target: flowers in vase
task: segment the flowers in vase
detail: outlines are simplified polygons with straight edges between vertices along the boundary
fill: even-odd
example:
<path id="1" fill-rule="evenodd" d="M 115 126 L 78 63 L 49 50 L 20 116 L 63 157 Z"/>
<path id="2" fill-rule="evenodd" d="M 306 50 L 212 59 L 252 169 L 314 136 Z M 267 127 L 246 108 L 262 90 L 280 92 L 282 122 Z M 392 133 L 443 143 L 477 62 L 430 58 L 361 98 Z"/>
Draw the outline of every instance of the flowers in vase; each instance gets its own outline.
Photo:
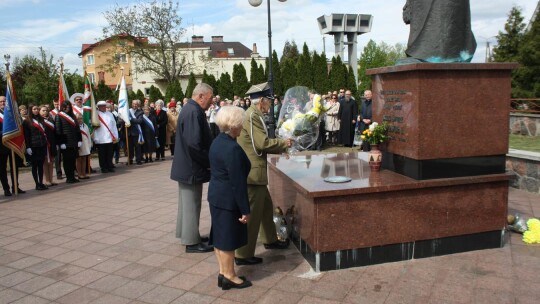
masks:
<path id="1" fill-rule="evenodd" d="M 387 123 L 385 122 L 382 124 L 378 124 L 377 122 L 373 122 L 369 127 L 369 128 L 363 131 L 361 137 L 362 140 L 366 141 L 370 144 L 373 145 L 377 145 L 386 142 L 388 139 L 387 133 L 388 129 Z"/>

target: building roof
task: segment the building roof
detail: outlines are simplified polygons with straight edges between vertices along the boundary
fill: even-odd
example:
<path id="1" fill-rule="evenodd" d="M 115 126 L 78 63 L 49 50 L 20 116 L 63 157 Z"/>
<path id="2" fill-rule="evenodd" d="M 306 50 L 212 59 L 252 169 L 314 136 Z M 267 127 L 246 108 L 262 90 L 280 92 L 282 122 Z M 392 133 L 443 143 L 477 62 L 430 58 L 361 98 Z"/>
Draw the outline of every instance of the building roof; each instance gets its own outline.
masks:
<path id="1" fill-rule="evenodd" d="M 106 38 L 95 43 L 91 44 L 82 44 L 81 52 L 77 56 L 81 56 L 88 52 L 97 46 L 105 42 L 107 42 L 113 39 L 123 39 L 121 38 L 128 39 L 132 39 L 138 42 L 145 43 L 149 40 L 145 37 L 136 37 L 123 33 L 125 34 L 120 34 Z"/>
<path id="2" fill-rule="evenodd" d="M 212 36 L 212 41 L 206 42 L 203 40 L 203 36 L 193 36 L 191 42 L 180 43 L 176 44 L 181 48 L 208 48 L 210 51 L 210 56 L 213 58 L 248 58 L 252 56 L 253 51 L 241 43 L 239 42 L 223 42 L 223 36 Z M 129 38 L 134 39 L 139 42 L 147 43 L 148 39 L 145 37 L 135 37 L 125 34 L 120 34 L 97 42 L 93 44 L 83 44 L 81 52 L 77 55 L 81 56 L 90 51 L 90 50 L 104 42 L 107 42 L 114 38 Z"/>
<path id="3" fill-rule="evenodd" d="M 182 48 L 210 48 L 210 56 L 213 58 L 247 58 L 251 57 L 252 51 L 246 46 L 239 42 L 187 42 L 177 44 Z M 233 50 L 233 52 L 229 52 L 229 48 Z"/>

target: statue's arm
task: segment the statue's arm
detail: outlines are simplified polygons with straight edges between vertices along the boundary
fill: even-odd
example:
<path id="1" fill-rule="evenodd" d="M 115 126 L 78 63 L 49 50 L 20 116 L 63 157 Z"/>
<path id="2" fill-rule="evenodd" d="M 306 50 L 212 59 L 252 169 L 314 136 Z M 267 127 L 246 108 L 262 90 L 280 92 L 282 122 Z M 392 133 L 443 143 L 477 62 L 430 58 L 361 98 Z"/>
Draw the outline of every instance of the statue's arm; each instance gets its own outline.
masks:
<path id="1" fill-rule="evenodd" d="M 410 24 L 411 21 L 412 9 L 410 2 L 412 1 L 408 0 L 407 0 L 403 8 L 403 20 L 405 24 Z"/>

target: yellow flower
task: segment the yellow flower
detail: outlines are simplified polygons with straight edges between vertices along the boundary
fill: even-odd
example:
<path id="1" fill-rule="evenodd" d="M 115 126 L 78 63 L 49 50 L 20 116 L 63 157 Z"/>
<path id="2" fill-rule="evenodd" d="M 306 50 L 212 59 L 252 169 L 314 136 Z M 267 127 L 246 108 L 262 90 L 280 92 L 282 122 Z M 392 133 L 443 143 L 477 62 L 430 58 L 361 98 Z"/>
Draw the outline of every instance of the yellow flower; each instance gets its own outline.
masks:
<path id="1" fill-rule="evenodd" d="M 366 139 L 365 135 L 362 135 L 360 136 L 362 140 L 365 140 Z"/>
<path id="2" fill-rule="evenodd" d="M 523 241 L 528 244 L 540 243 L 540 220 L 536 219 L 529 219 L 527 222 L 528 230 L 523 233 Z"/>

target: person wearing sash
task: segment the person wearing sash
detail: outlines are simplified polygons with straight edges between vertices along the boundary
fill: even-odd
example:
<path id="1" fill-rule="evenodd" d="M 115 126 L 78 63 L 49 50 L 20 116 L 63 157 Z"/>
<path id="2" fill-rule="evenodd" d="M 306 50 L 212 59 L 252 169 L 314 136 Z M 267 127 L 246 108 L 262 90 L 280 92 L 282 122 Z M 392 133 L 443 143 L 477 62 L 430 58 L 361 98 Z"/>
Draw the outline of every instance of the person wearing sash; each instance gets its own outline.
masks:
<path id="1" fill-rule="evenodd" d="M 71 103 L 67 100 L 61 104 L 61 110 L 56 117 L 55 124 L 57 139 L 57 143 L 60 147 L 63 159 L 64 170 L 66 177 L 66 183 L 75 183 L 80 181 L 75 178 L 75 165 L 79 147 L 82 145 L 82 138 L 79 126 L 77 124 L 75 116 L 73 112 Z"/>
<path id="2" fill-rule="evenodd" d="M 39 113 L 43 120 L 43 124 L 45 128 L 45 132 L 47 140 L 47 154 L 43 165 L 44 177 L 46 182 L 47 182 L 46 186 L 48 187 L 57 185 L 58 184 L 53 182 L 53 173 L 55 157 L 57 152 L 56 149 L 56 142 L 54 120 L 50 116 L 49 111 L 49 107 L 46 105 L 41 105 L 40 108 Z"/>
<path id="3" fill-rule="evenodd" d="M 107 101 L 99 101 L 97 104 L 99 123 L 100 121 L 100 126 L 94 129 L 94 142 L 96 145 L 98 151 L 99 165 L 102 173 L 114 172 L 113 157 L 113 151 L 114 145 L 118 140 L 118 130 L 116 125 L 116 121 L 113 114 L 107 110 Z"/>
<path id="4" fill-rule="evenodd" d="M 26 147 L 26 153 L 29 157 L 31 167 L 32 175 L 36 185 L 36 190 L 45 190 L 49 188 L 43 184 L 43 168 L 45 159 L 47 156 L 48 143 L 45 131 L 44 120 L 39 113 L 40 109 L 37 105 L 29 105 L 30 111 L 24 121 L 23 125 Z"/>
<path id="5" fill-rule="evenodd" d="M 132 107 L 129 111 L 130 127 L 128 127 L 128 145 L 129 157 L 128 164 L 132 164 L 134 156 L 137 165 L 142 165 L 142 144 L 144 143 L 144 139 L 141 126 L 143 122 L 143 112 L 140 108 L 140 100 L 132 100 Z"/>
<path id="6" fill-rule="evenodd" d="M 113 157 L 115 161 L 115 165 L 119 163 L 120 153 L 120 143 L 124 137 L 121 135 L 123 135 L 121 131 L 122 130 L 122 126 L 119 122 L 119 116 L 117 111 L 115 110 L 113 101 L 111 100 L 107 100 L 106 111 L 112 113 L 115 120 L 116 125 L 115 126 L 117 130 L 118 136 L 117 142 L 113 142 Z M 114 164 L 113 167 L 115 167 Z"/>
<path id="7" fill-rule="evenodd" d="M 144 155 L 144 163 L 153 162 L 152 155 L 156 150 L 157 146 L 158 140 L 156 132 L 157 128 L 157 124 L 155 114 L 151 110 L 149 106 L 144 106 L 143 109 L 144 114 L 143 117 L 143 124 L 141 124 L 142 129 L 145 140 L 142 146 L 142 151 Z"/>
<path id="8" fill-rule="evenodd" d="M 89 179 L 87 166 L 91 152 L 92 143 L 90 131 L 88 127 L 83 120 L 83 116 L 79 114 L 76 114 L 76 119 L 81 133 L 82 143 L 78 150 L 78 155 L 76 161 L 76 169 L 78 173 L 78 179 Z"/>
<path id="9" fill-rule="evenodd" d="M 74 93 L 70 98 L 70 99 L 72 106 L 73 112 L 75 116 L 79 114 L 82 116 L 83 116 L 84 111 L 83 107 L 83 103 L 84 95 L 80 93 Z"/>
<path id="10" fill-rule="evenodd" d="M 55 155 L 54 164 L 55 164 L 57 179 L 60 179 L 59 180 L 64 178 L 62 171 L 61 165 L 62 161 L 60 148 L 57 144 L 54 148 L 56 150 Z M 54 109 L 50 110 L 49 115 L 52 119 L 53 124 L 60 110 L 60 104 L 57 97 L 53 99 L 53 108 Z"/>
<path id="11" fill-rule="evenodd" d="M 169 147 L 171 153 L 171 157 L 174 157 L 175 138 L 176 132 L 177 121 L 178 119 L 179 113 L 176 106 L 177 104 L 173 101 L 171 101 L 168 106 L 169 110 L 167 113 L 168 118 L 167 127 L 166 143 Z"/>
<path id="12" fill-rule="evenodd" d="M 157 128 L 156 129 L 156 135 L 159 144 L 156 148 L 156 160 L 164 161 L 165 159 L 166 134 L 168 118 L 166 110 L 164 104 L 163 100 L 160 99 L 156 101 L 154 114 L 156 119 Z"/>

